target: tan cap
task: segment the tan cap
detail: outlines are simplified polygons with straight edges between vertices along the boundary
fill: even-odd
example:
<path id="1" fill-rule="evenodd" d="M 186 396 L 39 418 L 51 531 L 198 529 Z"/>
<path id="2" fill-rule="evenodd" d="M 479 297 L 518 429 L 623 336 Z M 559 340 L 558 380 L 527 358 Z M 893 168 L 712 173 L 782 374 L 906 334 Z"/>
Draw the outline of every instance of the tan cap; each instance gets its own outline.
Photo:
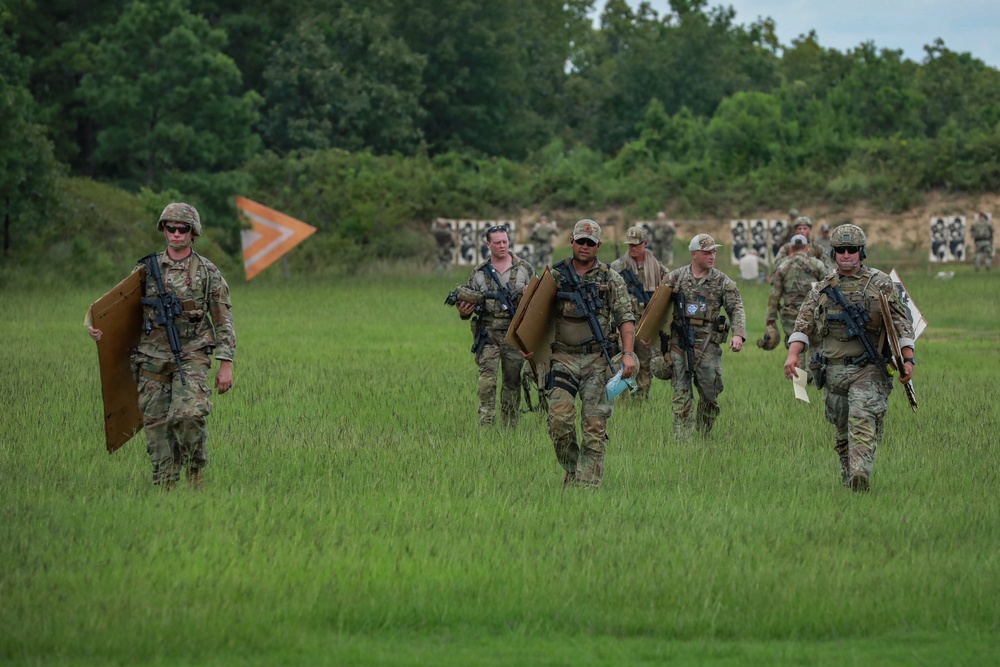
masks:
<path id="1" fill-rule="evenodd" d="M 645 228 L 640 225 L 635 225 L 627 230 L 626 235 L 626 244 L 631 245 L 636 245 L 647 241 L 648 240 Z"/>
<path id="2" fill-rule="evenodd" d="M 582 238 L 586 238 L 598 243 L 600 242 L 601 229 L 597 222 L 587 219 L 583 219 L 576 223 L 573 230 L 572 239 L 577 240 Z"/>
<path id="3" fill-rule="evenodd" d="M 689 245 L 689 251 L 709 251 L 716 248 L 721 247 L 721 244 L 717 244 L 711 236 L 707 234 L 697 234 L 691 241 Z"/>

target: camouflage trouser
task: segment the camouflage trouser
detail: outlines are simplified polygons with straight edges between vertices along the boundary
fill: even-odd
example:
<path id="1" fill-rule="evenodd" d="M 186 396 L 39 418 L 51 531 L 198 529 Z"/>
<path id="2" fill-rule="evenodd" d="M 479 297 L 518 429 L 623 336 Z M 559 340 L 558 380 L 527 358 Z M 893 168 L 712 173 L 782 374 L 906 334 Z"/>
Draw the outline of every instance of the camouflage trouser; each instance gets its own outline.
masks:
<path id="1" fill-rule="evenodd" d="M 502 422 L 504 426 L 515 426 L 519 418 L 521 383 L 521 369 L 525 361 L 516 348 L 502 341 L 504 333 L 499 331 L 490 331 L 490 340 L 474 357 L 479 370 L 478 389 L 479 405 L 478 412 L 479 426 L 490 426 L 495 422 L 498 369 L 502 374 L 502 384 L 500 400 Z"/>
<path id="2" fill-rule="evenodd" d="M 982 266 L 990 271 L 992 264 L 992 256 L 993 252 L 992 241 L 981 242 L 977 241 L 975 244 L 974 265 L 977 272 Z"/>
<path id="3" fill-rule="evenodd" d="M 847 456 L 847 476 L 861 475 L 870 480 L 877 445 L 883 435 L 887 401 L 892 389 L 891 380 L 883 370 L 873 365 L 861 367 L 830 364 L 827 368 L 824 396 L 826 419 L 835 426 L 835 451 L 841 456 Z"/>
<path id="4" fill-rule="evenodd" d="M 437 249 L 437 270 L 442 273 L 446 273 L 451 270 L 454 259 L 454 249 L 441 247 Z"/>
<path id="5" fill-rule="evenodd" d="M 551 244 L 535 244 L 533 251 L 534 256 L 532 262 L 534 267 L 539 274 L 543 271 L 545 267 L 551 265 L 553 248 Z"/>
<path id="6" fill-rule="evenodd" d="M 186 384 L 182 384 L 173 359 L 168 361 L 143 357 L 137 359 L 139 408 L 142 413 L 148 451 L 152 467 L 154 485 L 174 483 L 179 479 L 182 467 L 196 472 L 208 464 L 206 418 L 212 411 L 211 391 L 206 383 L 211 359 L 202 353 L 195 353 L 182 361 Z"/>
<path id="7" fill-rule="evenodd" d="M 575 484 L 597 488 L 603 479 L 603 463 L 607 441 L 606 422 L 612 416 L 613 405 L 606 395 L 605 386 L 612 375 L 603 354 L 571 354 L 556 352 L 552 356 L 551 371 L 546 383 L 548 398 L 548 431 L 553 443 L 557 460 L 567 473 L 567 480 Z M 578 439 L 576 424 L 576 400 L 578 396 L 581 404 L 582 438 Z"/>
<path id="8" fill-rule="evenodd" d="M 650 368 L 653 350 L 652 346 L 644 344 L 641 340 L 634 340 L 634 351 L 638 359 L 638 365 L 636 377 L 638 388 L 632 396 L 632 398 L 640 400 L 648 400 L 652 378 Z M 655 342 L 656 351 L 659 352 L 659 342 Z"/>
<path id="9" fill-rule="evenodd" d="M 690 438 L 695 428 L 703 435 L 709 434 L 720 411 L 718 399 L 724 388 L 722 377 L 721 358 L 721 347 L 717 344 L 711 343 L 702 351 L 704 340 L 698 340 L 695 345 L 696 367 L 692 377 L 687 376 L 687 356 L 676 344 L 671 344 L 670 357 L 673 368 L 673 376 L 671 380 L 673 392 L 672 402 L 674 434 L 676 440 L 685 440 Z M 697 389 L 699 396 L 696 419 L 692 414 L 693 390 Z"/>

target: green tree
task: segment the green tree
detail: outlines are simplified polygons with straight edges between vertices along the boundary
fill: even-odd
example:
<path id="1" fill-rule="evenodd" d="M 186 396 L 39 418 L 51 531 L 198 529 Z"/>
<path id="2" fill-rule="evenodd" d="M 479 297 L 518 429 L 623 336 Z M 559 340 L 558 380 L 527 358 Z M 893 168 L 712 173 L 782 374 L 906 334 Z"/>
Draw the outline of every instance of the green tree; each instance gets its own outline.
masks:
<path id="1" fill-rule="evenodd" d="M 267 146 L 281 152 L 297 149 L 321 149 L 335 147 L 356 151 L 368 149 L 378 153 L 400 152 L 412 153 L 421 141 L 420 124 L 423 114 L 418 101 L 422 88 L 421 74 L 425 59 L 411 52 L 405 43 L 391 34 L 385 17 L 345 7 L 334 17 L 321 15 L 306 17 L 273 53 L 271 62 L 264 74 L 266 107 L 262 130 Z"/>
<path id="2" fill-rule="evenodd" d="M 0 213 L 2 228 L 2 252 L 4 257 L 11 257 L 14 253 L 16 231 L 23 234 L 37 232 L 47 219 L 47 213 L 57 200 L 56 185 L 63 167 L 54 159 L 53 145 L 46 136 L 44 127 L 37 122 L 39 108 L 27 87 L 29 67 L 27 60 L 17 55 L 13 49 L 13 40 L 4 32 L 0 32 Z M 0 12 L 0 27 L 7 18 Z M 13 229 L 17 222 L 19 230 Z"/>
<path id="3" fill-rule="evenodd" d="M 93 71 L 83 78 L 78 93 L 98 129 L 92 161 L 101 177 L 116 179 L 132 188 L 141 185 L 159 188 L 169 172 L 219 172 L 235 168 L 256 152 L 260 142 L 253 130 L 261 97 L 253 92 L 241 93 L 241 76 L 232 60 L 222 52 L 226 34 L 210 28 L 206 21 L 188 11 L 186 0 L 167 0 L 152 2 L 137 0 L 128 5 L 117 22 L 104 31 L 96 48 Z"/>
<path id="4" fill-rule="evenodd" d="M 767 166 L 782 156 L 788 137 L 781 116 L 780 106 L 775 96 L 754 92 L 740 92 L 726 99 L 720 104 L 707 129 L 710 156 L 723 166 L 728 173 L 744 173 Z"/>

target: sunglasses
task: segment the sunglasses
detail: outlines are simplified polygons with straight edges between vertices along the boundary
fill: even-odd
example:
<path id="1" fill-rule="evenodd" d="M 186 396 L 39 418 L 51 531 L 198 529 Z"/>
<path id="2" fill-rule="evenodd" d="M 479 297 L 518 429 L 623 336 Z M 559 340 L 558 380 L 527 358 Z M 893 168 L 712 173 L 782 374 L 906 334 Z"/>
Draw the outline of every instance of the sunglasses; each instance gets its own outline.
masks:
<path id="1" fill-rule="evenodd" d="M 164 229 L 169 233 L 173 234 L 174 233 L 186 234 L 191 231 L 191 227 L 188 225 L 180 225 L 176 226 L 172 225 L 164 225 Z"/>
<path id="2" fill-rule="evenodd" d="M 835 247 L 834 249 L 835 253 L 840 254 L 854 254 L 860 251 L 860 246 L 842 246 L 840 247 Z"/>
<path id="3" fill-rule="evenodd" d="M 597 243 L 592 240 L 588 238 L 583 238 L 579 239 L 574 239 L 573 243 L 589 247 L 596 247 Z"/>
<path id="4" fill-rule="evenodd" d="M 491 227 L 487 229 L 487 234 L 490 234 L 498 232 L 507 232 L 508 230 L 507 225 L 497 225 Z"/>

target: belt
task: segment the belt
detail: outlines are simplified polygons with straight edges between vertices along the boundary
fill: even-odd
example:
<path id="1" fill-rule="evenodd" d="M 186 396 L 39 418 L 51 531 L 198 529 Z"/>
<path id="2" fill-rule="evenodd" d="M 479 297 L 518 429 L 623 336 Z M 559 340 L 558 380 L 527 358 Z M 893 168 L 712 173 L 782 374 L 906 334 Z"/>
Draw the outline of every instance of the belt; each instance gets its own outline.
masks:
<path id="1" fill-rule="evenodd" d="M 826 362 L 829 365 L 838 365 L 863 367 L 871 363 L 867 355 L 862 355 L 855 357 L 846 357 L 834 359 L 827 359 Z"/>
<path id="2" fill-rule="evenodd" d="M 694 326 L 704 326 L 709 323 L 709 320 L 701 319 L 688 318 L 689 325 Z"/>
<path id="3" fill-rule="evenodd" d="M 557 342 L 553 342 L 552 347 L 552 351 L 562 352 L 572 354 L 593 354 L 601 352 L 601 347 L 596 343 L 579 346 L 572 346 Z"/>
<path id="4" fill-rule="evenodd" d="M 144 369 L 140 369 L 139 374 L 143 377 L 167 384 L 172 384 L 172 377 L 170 376 L 155 373 Z"/>

